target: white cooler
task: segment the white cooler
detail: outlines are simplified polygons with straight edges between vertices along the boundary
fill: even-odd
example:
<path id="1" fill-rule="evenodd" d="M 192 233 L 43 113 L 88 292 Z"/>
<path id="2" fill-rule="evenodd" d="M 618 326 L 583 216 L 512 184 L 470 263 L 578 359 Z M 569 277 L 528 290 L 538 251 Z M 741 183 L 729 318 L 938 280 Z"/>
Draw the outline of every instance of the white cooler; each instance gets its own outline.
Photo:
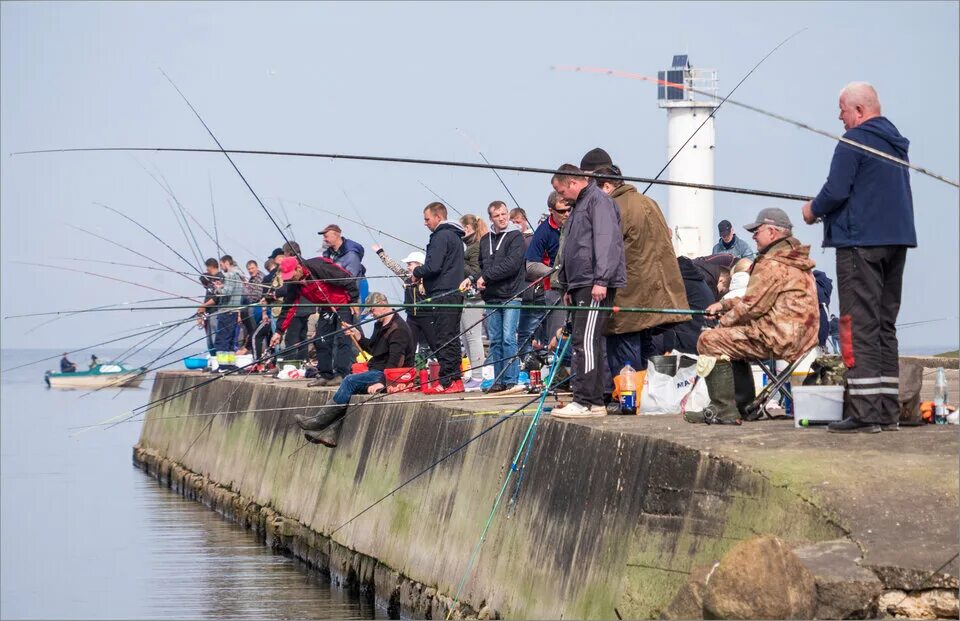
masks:
<path id="1" fill-rule="evenodd" d="M 844 387 L 839 385 L 792 386 L 791 390 L 793 398 L 795 427 L 800 427 L 803 420 L 822 422 L 842 421 Z"/>

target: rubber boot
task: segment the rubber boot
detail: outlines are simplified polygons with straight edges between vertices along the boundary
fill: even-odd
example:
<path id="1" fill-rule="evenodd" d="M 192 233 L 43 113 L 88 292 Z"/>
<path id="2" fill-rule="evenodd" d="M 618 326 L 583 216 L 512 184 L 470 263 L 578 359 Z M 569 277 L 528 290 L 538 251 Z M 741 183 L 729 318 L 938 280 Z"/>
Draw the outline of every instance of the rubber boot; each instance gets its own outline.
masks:
<path id="1" fill-rule="evenodd" d="M 747 413 L 748 407 L 752 404 L 756 397 L 756 389 L 752 370 L 750 364 L 745 361 L 732 361 L 731 363 L 733 370 L 733 379 L 735 390 L 735 402 L 741 418 L 745 420 L 751 420 Z"/>
<path id="2" fill-rule="evenodd" d="M 687 422 L 713 424 L 740 424 L 740 416 L 736 406 L 733 367 L 729 361 L 717 361 L 716 365 L 705 379 L 711 402 L 703 411 L 689 411 L 684 414 L 684 418 Z"/>
<path id="3" fill-rule="evenodd" d="M 318 432 L 325 429 L 346 413 L 347 408 L 347 404 L 338 404 L 331 399 L 313 416 L 296 415 L 295 417 L 300 428 L 306 431 Z"/>
<path id="4" fill-rule="evenodd" d="M 332 448 L 336 447 L 340 432 L 345 416 L 341 417 L 326 427 L 323 431 L 316 433 L 308 431 L 304 434 L 306 439 L 312 443 L 319 444 Z"/>

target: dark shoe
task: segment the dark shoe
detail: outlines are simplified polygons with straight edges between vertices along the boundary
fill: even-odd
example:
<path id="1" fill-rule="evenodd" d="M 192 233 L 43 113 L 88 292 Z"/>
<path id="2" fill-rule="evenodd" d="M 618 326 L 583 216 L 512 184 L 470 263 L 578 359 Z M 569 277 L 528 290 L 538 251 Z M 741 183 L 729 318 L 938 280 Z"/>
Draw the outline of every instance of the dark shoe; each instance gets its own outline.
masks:
<path id="1" fill-rule="evenodd" d="M 348 406 L 344 404 L 337 404 L 331 400 L 321 408 L 316 415 L 312 416 L 296 415 L 295 417 L 300 428 L 309 431 L 319 432 L 325 429 L 333 423 L 344 416 Z"/>
<path id="2" fill-rule="evenodd" d="M 881 429 L 880 425 L 869 423 L 864 423 L 852 418 L 847 418 L 840 421 L 831 423 L 827 425 L 828 432 L 839 433 L 879 433 Z"/>
<path id="3" fill-rule="evenodd" d="M 704 378 L 711 401 L 709 405 L 701 411 L 689 411 L 684 413 L 684 419 L 689 423 L 723 424 L 740 425 L 741 421 L 735 398 L 734 372 L 732 364 L 728 361 L 717 361 L 712 371 Z"/>
<path id="4" fill-rule="evenodd" d="M 881 431 L 899 431 L 900 427 L 899 422 L 892 423 L 880 425 Z"/>
<path id="5" fill-rule="evenodd" d="M 338 387 L 342 382 L 345 376 L 339 375 L 334 375 L 334 376 L 326 380 L 324 386 L 329 387 Z"/>
<path id="6" fill-rule="evenodd" d="M 343 418 L 341 418 L 330 425 L 321 432 L 317 433 L 308 431 L 304 434 L 306 439 L 310 442 L 316 444 L 320 444 L 330 448 L 336 447 L 341 427 L 343 422 Z"/>
<path id="7" fill-rule="evenodd" d="M 488 394 L 492 394 L 502 392 L 508 388 L 503 384 L 499 384 L 494 384 L 487 388 L 485 392 Z"/>
<path id="8" fill-rule="evenodd" d="M 307 384 L 308 388 L 318 387 L 322 387 L 326 385 L 327 380 L 322 377 L 318 377 Z"/>

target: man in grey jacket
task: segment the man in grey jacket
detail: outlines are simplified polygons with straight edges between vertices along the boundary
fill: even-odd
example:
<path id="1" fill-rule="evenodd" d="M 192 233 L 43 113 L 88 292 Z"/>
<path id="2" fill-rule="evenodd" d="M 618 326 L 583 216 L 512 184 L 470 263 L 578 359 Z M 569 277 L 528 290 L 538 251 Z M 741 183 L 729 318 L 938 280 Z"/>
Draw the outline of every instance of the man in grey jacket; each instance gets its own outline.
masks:
<path id="1" fill-rule="evenodd" d="M 626 286 L 626 272 L 619 210 L 615 202 L 573 164 L 563 164 L 552 180 L 554 190 L 568 202 L 576 202 L 564 229 L 564 239 L 561 251 L 559 282 L 564 290 L 564 304 L 592 308 L 613 306 L 616 289 Z M 603 396 L 609 380 L 603 331 L 610 311 L 573 311 L 573 375 L 572 382 L 573 400 L 565 407 L 553 410 L 552 415 L 562 418 L 583 418 L 606 416 Z"/>

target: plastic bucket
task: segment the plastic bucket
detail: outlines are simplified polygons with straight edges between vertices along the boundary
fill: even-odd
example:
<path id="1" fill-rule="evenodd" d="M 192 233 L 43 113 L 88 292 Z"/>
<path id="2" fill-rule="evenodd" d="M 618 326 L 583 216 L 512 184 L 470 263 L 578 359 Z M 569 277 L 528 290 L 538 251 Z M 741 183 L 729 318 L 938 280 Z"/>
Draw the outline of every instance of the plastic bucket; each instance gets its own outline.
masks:
<path id="1" fill-rule="evenodd" d="M 186 369 L 194 370 L 203 369 L 207 368 L 208 362 L 208 357 L 190 357 L 192 358 L 187 358 L 183 361 Z"/>
<path id="2" fill-rule="evenodd" d="M 841 421 L 843 412 L 844 387 L 837 385 L 817 385 L 815 386 L 795 386 L 791 388 L 794 402 L 794 414 L 795 426 L 800 427 L 803 420 L 812 421 Z"/>

